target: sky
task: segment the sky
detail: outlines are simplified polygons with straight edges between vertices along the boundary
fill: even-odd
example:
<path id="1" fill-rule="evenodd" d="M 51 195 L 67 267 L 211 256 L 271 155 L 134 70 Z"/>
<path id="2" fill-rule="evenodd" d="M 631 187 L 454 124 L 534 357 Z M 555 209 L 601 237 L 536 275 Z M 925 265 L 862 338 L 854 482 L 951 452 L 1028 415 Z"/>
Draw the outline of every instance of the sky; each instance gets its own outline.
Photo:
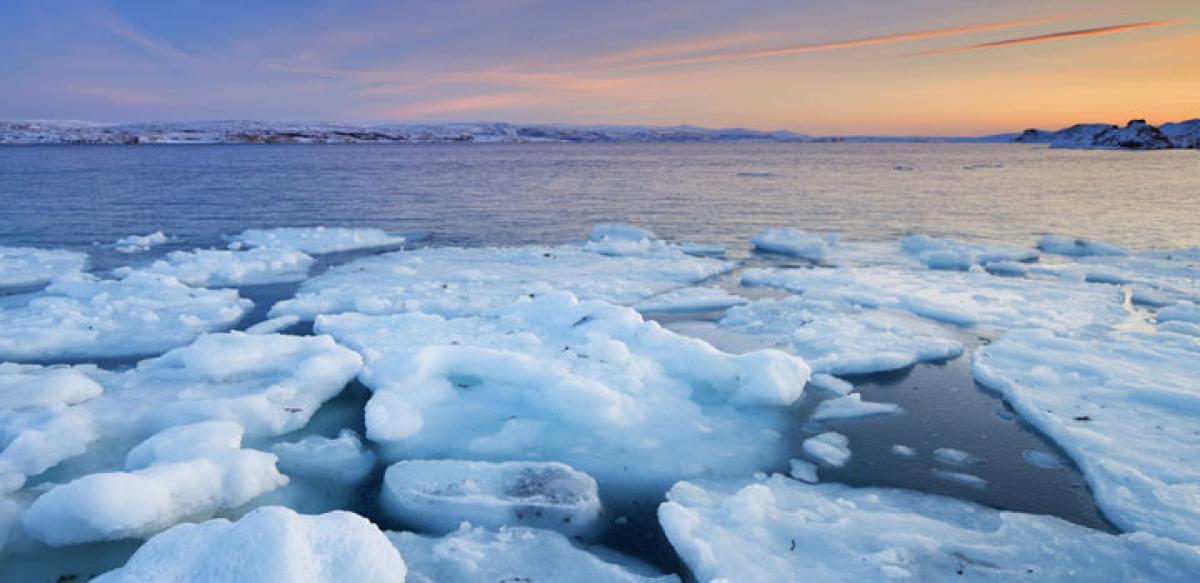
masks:
<path id="1" fill-rule="evenodd" d="M 423 1 L 247 0 L 0 0 L 0 119 L 65 119 L 118 122 L 229 119 L 351 121 L 489 121 L 675 125 L 791 130 L 811 134 L 974 135 L 1085 122 L 1121 123 L 1136 117 L 1158 123 L 1200 116 L 1200 0 L 858 0 L 853 2 L 798 0 L 556 0 L 429 0 Z"/>

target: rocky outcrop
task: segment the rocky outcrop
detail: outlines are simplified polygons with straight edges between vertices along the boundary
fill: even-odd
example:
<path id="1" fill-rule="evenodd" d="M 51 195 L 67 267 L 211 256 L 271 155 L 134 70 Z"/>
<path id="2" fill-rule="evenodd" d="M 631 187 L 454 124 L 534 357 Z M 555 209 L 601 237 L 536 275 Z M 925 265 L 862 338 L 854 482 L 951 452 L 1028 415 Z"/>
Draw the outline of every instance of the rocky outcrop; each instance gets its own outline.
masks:
<path id="1" fill-rule="evenodd" d="M 1107 124 L 1079 124 L 1056 131 L 1028 129 L 1015 138 L 1014 142 L 1047 144 L 1055 148 L 1092 149 L 1123 149 L 1152 150 L 1178 148 L 1200 148 L 1200 119 L 1177 123 L 1165 124 L 1160 128 L 1139 119 L 1129 121 L 1124 127 Z"/>

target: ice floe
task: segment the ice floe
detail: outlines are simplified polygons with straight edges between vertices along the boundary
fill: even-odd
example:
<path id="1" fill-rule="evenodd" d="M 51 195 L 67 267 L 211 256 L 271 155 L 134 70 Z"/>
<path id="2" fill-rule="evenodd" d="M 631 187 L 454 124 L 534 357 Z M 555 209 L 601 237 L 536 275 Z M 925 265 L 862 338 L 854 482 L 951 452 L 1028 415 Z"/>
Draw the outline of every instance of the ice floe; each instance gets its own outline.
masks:
<path id="1" fill-rule="evenodd" d="M 637 303 L 633 307 L 643 312 L 699 312 L 721 310 L 738 305 L 746 304 L 748 300 L 719 288 L 703 287 L 685 287 L 663 293 Z"/>
<path id="2" fill-rule="evenodd" d="M 118 239 L 114 244 L 115 250 L 121 253 L 128 254 L 134 254 L 148 251 L 154 247 L 167 243 L 169 239 L 162 231 L 157 231 L 146 235 L 131 235 Z"/>
<path id="3" fill-rule="evenodd" d="M 778 447 L 779 434 L 770 430 L 770 407 L 788 406 L 800 397 L 810 371 L 801 359 L 772 349 L 731 356 L 703 342 L 672 333 L 628 308 L 599 302 L 582 302 L 563 292 L 523 299 L 489 316 L 449 319 L 424 313 L 381 316 L 346 314 L 318 318 L 315 328 L 364 354 L 368 363 L 359 379 L 375 391 L 366 408 L 367 437 L 408 458 L 457 456 L 498 461 L 517 459 L 561 461 L 601 478 L 597 471 L 633 483 L 648 479 L 671 480 L 683 475 L 748 468 Z M 613 465 L 614 455 L 626 461 Z M 746 425 L 751 412 L 756 421 Z"/>
<path id="4" fill-rule="evenodd" d="M 863 401 L 859 393 L 854 393 L 823 401 L 818 405 L 811 418 L 815 421 L 824 421 L 864 417 L 894 413 L 900 411 L 900 407 L 894 403 L 872 402 Z"/>
<path id="5" fill-rule="evenodd" d="M 1090 286 L 1079 282 L 1033 280 L 999 277 L 973 271 L 920 271 L 886 268 L 758 269 L 744 271 L 742 284 L 777 287 L 803 293 L 808 298 L 848 302 L 868 307 L 904 309 L 920 316 L 963 326 L 986 325 L 1003 329 L 1033 326 L 1062 330 L 1108 327 L 1125 319 L 1124 296 L 1120 289 L 1106 286 Z"/>
<path id="6" fill-rule="evenodd" d="M 105 280 L 86 275 L 68 279 L 59 279 L 41 292 L 29 295 L 25 303 L 0 307 L 0 327 L 5 333 L 0 338 L 0 359 L 19 360 L 43 360 L 99 358 L 155 354 L 189 343 L 203 333 L 228 328 L 236 324 L 253 305 L 250 301 L 239 297 L 235 290 L 208 290 L 191 288 L 171 277 L 137 273 L 119 280 Z"/>
<path id="7" fill-rule="evenodd" d="M 464 521 L 483 527 L 522 526 L 551 529 L 570 535 L 581 535 L 594 527 L 601 510 L 597 484 L 590 476 L 557 462 L 512 462 L 496 463 L 450 460 L 406 460 L 394 464 L 386 471 L 382 493 L 382 504 L 392 515 L 425 532 L 446 533 L 453 531 Z"/>
<path id="8" fill-rule="evenodd" d="M 204 249 L 187 251 L 175 251 L 145 267 L 135 268 L 119 268 L 115 273 L 121 277 L 136 272 L 143 272 L 173 277 L 188 285 L 208 287 L 227 287 L 301 281 L 306 278 L 314 259 L 303 252 L 288 248 L 263 247 L 240 251 Z"/>
<path id="9" fill-rule="evenodd" d="M 480 581 L 513 582 L 568 581 L 582 583 L 678 583 L 678 576 L 656 574 L 649 568 L 632 561 L 609 562 L 575 546 L 562 534 L 552 531 L 518 527 L 509 527 L 491 530 L 464 524 L 459 530 L 444 537 L 430 537 L 407 532 L 388 532 L 387 536 L 403 556 L 408 566 L 410 583 L 472 583 Z"/>
<path id="10" fill-rule="evenodd" d="M 975 265 L 986 265 L 995 262 L 1021 262 L 1035 260 L 1038 256 L 1037 251 L 1000 243 L 970 243 L 957 241 L 952 239 L 931 237 L 926 235 L 919 234 L 906 237 L 899 241 L 903 250 L 916 258 L 925 265 L 933 269 L 966 270 Z"/>
<path id="11" fill-rule="evenodd" d="M 987 485 L 987 481 L 980 477 L 966 472 L 952 471 L 934 467 L 931 471 L 931 475 L 936 478 L 941 480 L 955 483 L 977 489 L 984 489 Z"/>
<path id="12" fill-rule="evenodd" d="M 742 486 L 702 486 L 687 482 L 676 484 L 659 510 L 660 521 L 672 544 L 698 581 L 735 581 L 749 583 L 788 581 L 838 582 L 907 579 L 918 581 L 1007 581 L 1026 578 L 1046 581 L 1090 579 L 1099 580 L 1190 581 L 1200 569 L 1200 553 L 1197 548 L 1143 533 L 1117 536 L 1081 527 L 1053 517 L 998 511 L 967 502 L 920 493 L 886 489 L 857 489 L 839 485 L 809 485 L 775 475 L 766 481 Z"/>
<path id="13" fill-rule="evenodd" d="M 1016 331 L 977 351 L 972 367 L 977 381 L 998 392 L 1025 419 L 1059 445 L 1080 467 L 1106 517 L 1121 528 L 1148 532 L 1194 544 L 1200 542 L 1200 442 L 1196 421 L 1200 411 L 1200 340 L 1172 334 L 1114 334 L 1086 339 L 1060 337 L 1044 331 Z"/>
<path id="14" fill-rule="evenodd" d="M 816 234 L 792 228 L 773 228 L 762 231 L 751 240 L 755 248 L 759 250 L 774 253 L 815 261 L 820 261 L 825 258 L 831 246 L 837 243 L 838 238 L 837 234 Z"/>
<path id="15" fill-rule="evenodd" d="M 298 441 L 278 443 L 272 446 L 271 450 L 278 458 L 277 467 L 288 476 L 318 480 L 326 484 L 357 484 L 366 478 L 374 469 L 376 462 L 376 455 L 366 448 L 358 434 L 348 429 L 342 429 L 336 438 L 328 438 L 317 435 L 310 435 Z"/>
<path id="16" fill-rule="evenodd" d="M 953 448 L 944 448 L 936 448 L 933 452 L 934 459 L 945 464 L 964 467 L 974 466 L 982 464 L 984 460 L 975 455 L 968 452 Z"/>
<path id="17" fill-rule="evenodd" d="M 358 260 L 332 269 L 303 283 L 295 299 L 280 302 L 271 309 L 271 316 L 296 315 L 310 321 L 318 315 L 354 311 L 373 315 L 416 311 L 449 316 L 477 315 L 507 305 L 522 296 L 536 295 L 558 290 L 571 292 L 582 299 L 595 299 L 626 305 L 727 271 L 732 265 L 716 259 L 692 257 L 674 248 L 638 256 L 611 256 L 590 252 L 575 246 L 551 247 L 485 248 L 440 248 L 398 252 Z"/>
<path id="18" fill-rule="evenodd" d="M 266 492 L 286 484 L 287 478 L 276 470 L 274 455 L 254 450 L 239 449 L 243 428 L 232 422 L 206 422 L 173 427 L 151 437 L 131 451 L 126 461 L 125 471 L 93 473 L 62 485 L 55 486 L 35 500 L 21 519 L 27 531 L 38 540 L 56 546 L 87 542 L 149 536 L 166 529 L 182 520 L 203 520 L 222 510 L 237 507 Z"/>
<path id="19" fill-rule="evenodd" d="M 0 246 L 0 288 L 16 288 L 43 285 L 61 276 L 77 273 L 84 269 L 87 262 L 87 254 L 62 250 L 49 250 L 25 247 L 10 247 Z"/>
<path id="20" fill-rule="evenodd" d="M 389 234 L 377 228 L 346 228 L 317 226 L 318 227 L 291 227 L 267 229 L 248 229 L 233 238 L 234 246 L 288 248 L 311 254 L 325 254 L 345 251 L 399 246 L 405 242 L 405 238 Z"/>
<path id="21" fill-rule="evenodd" d="M 1051 234 L 1047 234 L 1040 239 L 1037 245 L 1042 251 L 1059 255 L 1075 257 L 1103 255 L 1122 255 L 1129 253 L 1127 249 L 1103 242 L 1077 238 L 1064 237 Z"/>
<path id="22" fill-rule="evenodd" d="M 799 459 L 791 459 L 789 462 L 789 475 L 794 479 L 810 483 L 818 483 L 818 468 L 814 463 Z"/>
<path id="23" fill-rule="evenodd" d="M 920 362 L 943 360 L 960 355 L 964 347 L 951 333 L 938 325 L 902 312 L 864 308 L 843 300 L 811 299 L 807 297 L 793 297 L 780 300 L 768 299 L 730 309 L 718 323 L 720 330 L 760 339 L 763 345 L 776 346 L 801 356 L 817 372 L 839 375 L 877 372 L 902 368 Z M 711 338 L 715 345 L 722 346 L 720 338 Z"/>
<path id="24" fill-rule="evenodd" d="M 849 439 L 844 435 L 834 432 L 825 432 L 805 440 L 802 444 L 802 449 L 816 460 L 829 467 L 843 467 L 851 457 L 851 452 L 848 447 Z"/>
<path id="25" fill-rule="evenodd" d="M 300 515 L 287 508 L 273 506 L 256 509 L 234 522 L 219 518 L 198 524 L 181 524 L 153 537 L 134 554 L 125 566 L 95 579 L 99 583 L 140 583 L 152 581 L 239 581 L 269 583 L 331 583 L 347 581 L 366 583 L 399 583 L 404 581 L 407 570 L 404 559 L 383 533 L 366 519 L 350 512 L 338 511 L 320 515 Z"/>

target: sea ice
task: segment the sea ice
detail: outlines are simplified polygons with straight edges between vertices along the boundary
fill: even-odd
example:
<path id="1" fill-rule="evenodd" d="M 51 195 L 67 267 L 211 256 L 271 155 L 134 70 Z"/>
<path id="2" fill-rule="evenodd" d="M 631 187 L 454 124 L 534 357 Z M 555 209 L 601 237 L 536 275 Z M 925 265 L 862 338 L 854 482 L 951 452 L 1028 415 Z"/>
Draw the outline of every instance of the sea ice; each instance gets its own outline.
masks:
<path id="1" fill-rule="evenodd" d="M 952 334 L 937 324 L 925 321 L 904 312 L 868 309 L 844 301 L 792 297 L 781 300 L 767 299 L 730 309 L 718 323 L 721 329 L 743 335 L 777 338 L 784 343 L 783 348 L 803 357 L 815 371 L 837 375 L 870 373 L 903 368 L 919 362 L 943 360 L 960 355 L 964 347 Z"/>
<path id="2" fill-rule="evenodd" d="M 336 511 L 320 515 L 300 515 L 287 508 L 272 506 L 255 509 L 234 523 L 221 518 L 197 524 L 181 524 L 151 538 L 133 555 L 125 566 L 100 576 L 96 583 L 191 582 L 239 581 L 261 583 L 403 583 L 407 570 L 405 562 L 386 536 L 365 518 L 349 512 Z"/>
<path id="3" fill-rule="evenodd" d="M 115 273 L 120 277 L 136 272 L 144 272 L 173 277 L 188 285 L 207 287 L 229 287 L 301 281 L 306 278 L 314 259 L 305 253 L 293 249 L 272 247 L 262 247 L 241 251 L 204 249 L 185 251 L 175 251 L 145 267 L 135 268 L 119 268 Z"/>
<path id="4" fill-rule="evenodd" d="M 835 396 L 844 396 L 850 394 L 854 389 L 853 384 L 847 381 L 826 373 L 814 373 L 808 385 Z"/>
<path id="5" fill-rule="evenodd" d="M 16 288 L 43 285 L 60 276 L 75 274 L 83 270 L 87 262 L 87 254 L 62 250 L 50 250 L 22 247 L 10 247 L 0 246 L 0 288 Z"/>
<path id="6" fill-rule="evenodd" d="M 764 230 L 754 237 L 752 241 L 755 248 L 763 251 L 816 261 L 822 261 L 831 248 L 838 240 L 838 234 L 817 234 L 791 228 L 774 228 Z"/>
<path id="7" fill-rule="evenodd" d="M 809 483 L 818 483 L 818 467 L 811 462 L 800 459 L 791 459 L 789 463 L 789 475 L 794 479 Z"/>
<path id="8" fill-rule="evenodd" d="M 1025 419 L 1059 445 L 1080 467 L 1103 513 L 1117 526 L 1130 531 L 1143 531 L 1193 544 L 1200 543 L 1200 448 L 1195 421 L 1200 412 L 1200 340 L 1167 333 L 1149 334 L 1129 333 L 1077 339 L 1057 336 L 1044 331 L 1016 331 L 977 351 L 972 367 L 977 381 L 999 393 Z"/>
<path id="9" fill-rule="evenodd" d="M 557 290 L 568 291 L 583 299 L 595 299 L 627 305 L 674 288 L 695 283 L 731 269 L 731 264 L 714 259 L 692 257 L 674 249 L 638 256 L 608 256 L 569 246 L 553 247 L 485 248 L 440 248 L 392 253 L 358 260 L 332 269 L 303 283 L 296 298 L 280 302 L 271 309 L 271 316 L 296 315 L 310 321 L 318 315 L 353 311 L 370 314 L 386 314 L 418 311 L 447 316 L 477 315 L 509 304 L 520 297 L 543 294 Z"/>
<path id="10" fill-rule="evenodd" d="M 841 467 L 845 465 L 851 456 L 851 452 L 848 447 L 849 441 L 847 437 L 839 433 L 833 432 L 826 432 L 807 439 L 802 444 L 803 450 L 815 459 L 825 465 L 831 467 Z"/>
<path id="11" fill-rule="evenodd" d="M 896 444 L 892 446 L 891 451 L 895 454 L 899 456 L 906 457 L 913 457 L 916 455 L 916 451 L 914 448 L 904 445 L 900 444 Z"/>
<path id="12" fill-rule="evenodd" d="M 120 253 L 129 254 L 141 253 L 168 242 L 168 237 L 161 231 L 157 231 L 146 235 L 131 235 L 118 239 L 114 244 L 115 249 Z"/>
<path id="13" fill-rule="evenodd" d="M 364 480 L 374 469 L 376 462 L 376 455 L 366 448 L 358 434 L 348 429 L 342 429 L 336 438 L 328 438 L 317 435 L 310 435 L 298 441 L 273 444 L 271 450 L 278 458 L 277 467 L 285 474 L 293 478 L 297 477 L 321 481 L 326 484 L 356 484 Z"/>
<path id="14" fill-rule="evenodd" d="M 929 270 L 920 271 L 886 268 L 817 268 L 813 269 L 752 269 L 745 271 L 742 277 L 743 284 L 777 287 L 804 294 L 808 298 L 848 302 L 874 308 L 885 307 L 903 309 L 920 316 L 963 326 L 986 325 L 1004 329 L 1034 326 L 1061 330 L 1095 328 L 1106 328 L 1127 318 L 1122 290 L 1113 287 L 1088 285 L 1079 282 L 1031 280 L 991 276 L 985 273 Z"/>
<path id="15" fill-rule="evenodd" d="M 1104 242 L 1075 238 L 1063 237 L 1051 234 L 1047 234 L 1038 241 L 1038 248 L 1045 252 L 1059 255 L 1075 257 L 1102 255 L 1122 255 L 1127 254 L 1129 250 Z"/>
<path id="16" fill-rule="evenodd" d="M 274 334 L 301 323 L 301 319 L 297 316 L 291 315 L 287 315 L 268 319 L 253 325 L 245 329 L 245 332 L 249 334 Z"/>
<path id="17" fill-rule="evenodd" d="M 918 234 L 909 236 L 899 240 L 903 250 L 917 258 L 923 264 L 933 269 L 967 270 L 976 265 L 986 265 L 995 262 L 1022 262 L 1034 260 L 1039 256 L 1036 251 L 1010 245 L 994 243 L 970 243 Z"/>
<path id="18" fill-rule="evenodd" d="M 450 460 L 406 460 L 394 464 L 386 471 L 382 493 L 382 505 L 390 514 L 426 532 L 441 533 L 453 532 L 464 521 L 483 527 L 523 526 L 549 529 L 576 536 L 588 532 L 595 524 L 601 510 L 595 479 L 564 464 L 549 462 L 512 462 L 496 463 Z"/>
<path id="19" fill-rule="evenodd" d="M 57 280 L 43 291 L 29 296 L 27 303 L 0 308 L 0 327 L 5 333 L 0 339 L 0 359 L 19 360 L 45 360 L 117 357 L 155 354 L 189 343 L 203 333 L 230 327 L 237 323 L 252 306 L 250 301 L 239 297 L 235 290 L 207 290 L 191 288 L 170 277 L 136 273 L 119 280 L 103 280 L 88 276 Z"/>
<path id="20" fill-rule="evenodd" d="M 938 468 L 933 468 L 930 473 L 935 477 L 942 480 L 956 483 L 977 489 L 984 489 L 987 485 L 987 481 L 975 475 L 963 472 L 951 471 Z"/>
<path id="21" fill-rule="evenodd" d="M 443 537 L 430 537 L 407 532 L 388 532 L 387 536 L 404 557 L 409 569 L 409 583 L 473 583 L 481 581 L 510 582 L 635 583 L 678 583 L 678 577 L 654 573 L 642 565 L 632 565 L 633 561 L 623 561 L 619 564 L 606 561 L 573 545 L 564 535 L 551 531 L 519 527 L 510 527 L 490 530 L 465 524 L 457 531 Z"/>
<path id="22" fill-rule="evenodd" d="M 254 450 L 240 449 L 242 427 L 230 422 L 206 422 L 174 427 L 153 436 L 133 449 L 127 458 L 125 471 L 94 473 L 54 487 L 36 499 L 23 516 L 23 525 L 33 537 L 52 546 L 61 546 L 86 542 L 150 536 L 184 520 L 206 519 L 219 511 L 240 506 L 261 494 L 286 484 L 287 478 L 276 470 L 274 455 Z"/>
<path id="23" fill-rule="evenodd" d="M 632 306 L 642 312 L 699 312 L 721 310 L 734 306 L 745 304 L 749 301 L 719 288 L 703 287 L 684 287 L 657 295 L 637 303 Z"/>
<path id="24" fill-rule="evenodd" d="M 1119 536 L 1092 530 L 1053 517 L 999 511 L 963 501 L 928 494 L 888 489 L 858 489 L 836 484 L 809 485 L 776 475 L 764 482 L 740 486 L 700 486 L 685 481 L 674 486 L 659 509 L 660 522 L 672 544 L 698 581 L 734 581 L 746 583 L 871 581 L 902 578 L 929 582 L 1038 580 L 1191 581 L 1200 569 L 1200 552 L 1196 548 L 1143 533 Z"/>
<path id="25" fill-rule="evenodd" d="M 938 448 L 933 451 L 934 459 L 944 464 L 965 467 L 974 466 L 982 464 L 983 460 L 977 456 L 968 452 L 952 448 Z"/>
<path id="26" fill-rule="evenodd" d="M 360 378 L 374 393 L 366 408 L 367 438 L 383 444 L 393 457 L 423 458 L 459 457 L 497 461 L 516 459 L 561 461 L 604 480 L 597 471 L 633 484 L 645 480 L 672 480 L 699 472 L 723 471 L 729 465 L 745 471 L 777 449 L 780 434 L 770 431 L 771 407 L 784 407 L 799 399 L 810 372 L 802 360 L 773 349 L 732 356 L 646 321 L 633 309 L 594 301 L 580 302 L 569 294 L 551 293 L 525 298 L 488 316 L 451 319 L 416 313 L 382 316 L 347 314 L 319 317 L 314 328 L 361 352 L 369 362 Z"/>
<path id="27" fill-rule="evenodd" d="M 1022 452 L 1022 456 L 1025 461 L 1035 466 L 1048 469 L 1062 468 L 1067 466 L 1066 462 L 1056 455 L 1045 451 L 1028 449 Z"/>
<path id="28" fill-rule="evenodd" d="M 264 229 L 248 229 L 232 239 L 234 243 L 249 247 L 269 247 L 293 249 L 310 254 L 324 254 L 354 250 L 399 246 L 405 242 L 405 238 L 388 234 L 380 229 L 372 228 L 343 228 L 318 226 L 316 227 L 295 227 Z"/>
<path id="29" fill-rule="evenodd" d="M 893 413 L 900 411 L 900 406 L 893 403 L 871 402 L 862 401 L 860 393 L 854 393 L 822 401 L 818 406 L 812 416 L 813 421 L 824 421 L 865 417 Z"/>

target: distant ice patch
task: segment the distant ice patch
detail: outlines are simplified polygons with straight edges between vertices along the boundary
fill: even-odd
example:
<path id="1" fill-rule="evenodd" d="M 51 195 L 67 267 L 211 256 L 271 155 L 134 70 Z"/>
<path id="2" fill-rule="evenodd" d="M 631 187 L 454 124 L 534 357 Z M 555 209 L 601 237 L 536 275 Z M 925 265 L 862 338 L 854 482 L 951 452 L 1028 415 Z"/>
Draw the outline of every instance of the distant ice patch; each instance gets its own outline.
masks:
<path id="1" fill-rule="evenodd" d="M 363 249 L 400 246 L 406 238 L 389 234 L 377 228 L 346 228 L 317 226 L 315 227 L 291 227 L 267 229 L 249 229 L 234 237 L 233 242 L 235 247 L 269 247 L 293 249 L 310 254 L 324 254 Z"/>
<path id="2" fill-rule="evenodd" d="M 900 407 L 894 403 L 872 402 L 863 401 L 860 394 L 854 393 L 847 395 L 822 401 L 812 415 L 813 421 L 825 421 L 866 417 L 894 413 L 900 411 Z"/>
<path id="3" fill-rule="evenodd" d="M 142 272 L 174 277 L 187 285 L 207 287 L 229 287 L 300 281 L 306 278 L 314 259 L 303 252 L 287 248 L 263 247 L 243 251 L 207 250 L 175 251 L 145 267 L 117 269 L 115 274 L 122 276 L 137 272 Z"/>
<path id="4" fill-rule="evenodd" d="M 837 234 L 816 234 L 792 228 L 773 228 L 762 231 L 751 240 L 755 248 L 763 251 L 816 261 L 820 261 L 824 259 L 831 246 L 837 242 L 838 238 Z"/>
<path id="5" fill-rule="evenodd" d="M 146 235 L 131 235 L 119 239 L 114 243 L 114 247 L 118 252 L 126 254 L 132 254 L 145 252 L 154 247 L 167 243 L 169 239 L 162 231 L 157 231 Z"/>
<path id="6" fill-rule="evenodd" d="M 832 432 L 826 432 L 807 439 L 802 444 L 802 449 L 816 460 L 829 467 L 843 467 L 851 457 L 851 452 L 848 447 L 849 439 L 840 433 Z"/>
<path id="7" fill-rule="evenodd" d="M 1064 237 L 1051 234 L 1047 234 L 1038 241 L 1038 248 L 1045 252 L 1060 255 L 1075 257 L 1103 255 L 1123 255 L 1129 253 L 1127 249 L 1104 242 L 1077 238 Z"/>
<path id="8" fill-rule="evenodd" d="M 1021 262 L 1035 260 L 1038 256 L 1037 251 L 999 243 L 967 243 L 945 238 L 938 238 L 919 234 L 906 237 L 899 241 L 903 250 L 917 258 L 921 263 L 933 269 L 967 270 L 976 265 L 986 265 L 995 262 Z"/>

